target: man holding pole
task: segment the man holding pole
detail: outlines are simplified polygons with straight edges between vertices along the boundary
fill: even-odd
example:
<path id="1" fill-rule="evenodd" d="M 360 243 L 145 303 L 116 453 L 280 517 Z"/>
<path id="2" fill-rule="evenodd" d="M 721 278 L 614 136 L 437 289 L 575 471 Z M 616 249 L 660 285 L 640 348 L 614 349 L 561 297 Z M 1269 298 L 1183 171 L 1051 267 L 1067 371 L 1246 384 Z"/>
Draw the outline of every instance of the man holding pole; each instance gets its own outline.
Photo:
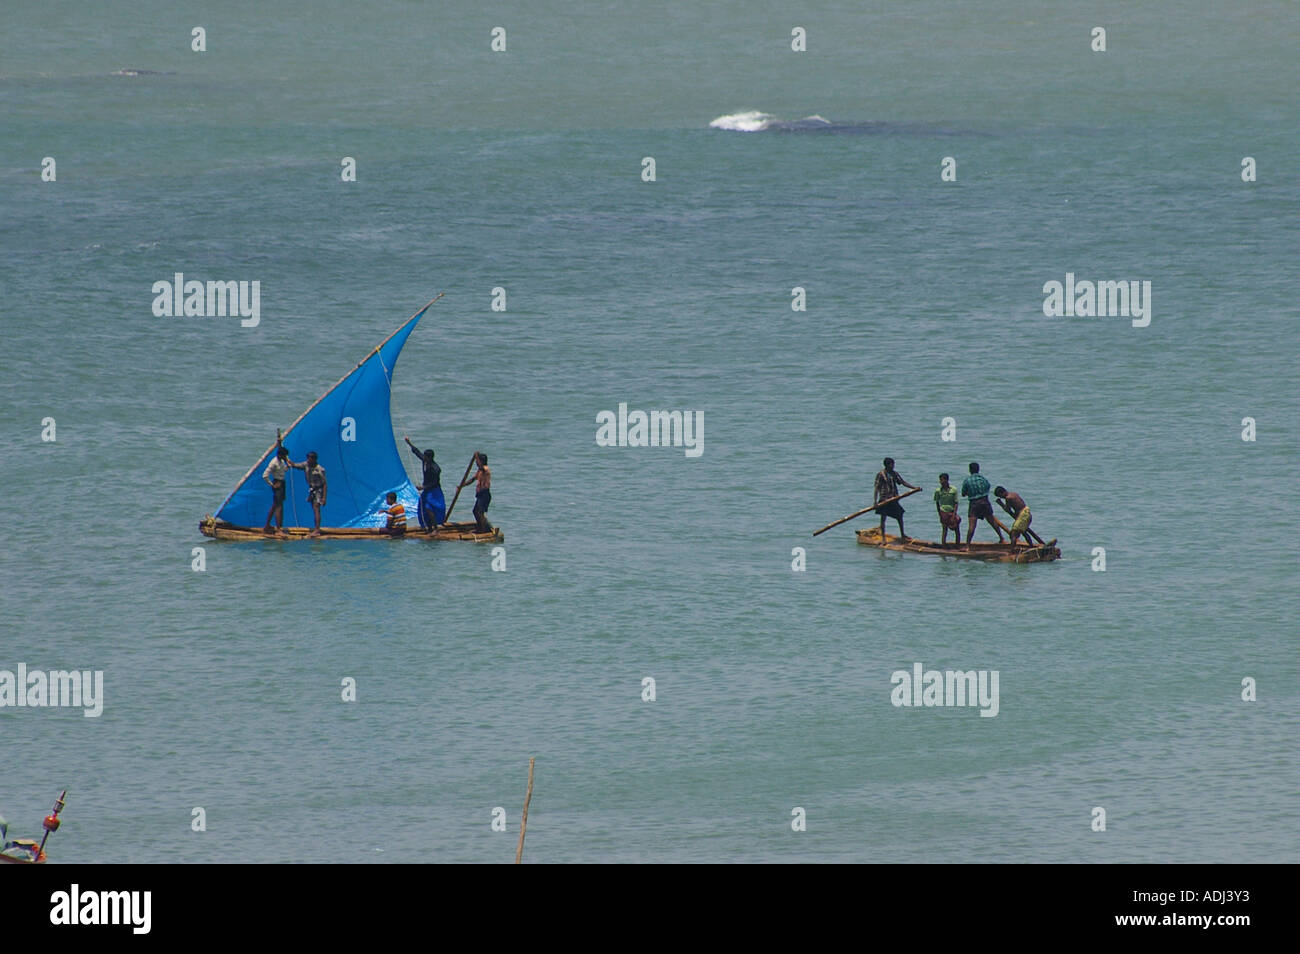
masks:
<path id="1" fill-rule="evenodd" d="M 458 491 L 472 483 L 476 485 L 475 504 L 473 510 L 476 523 L 476 531 L 480 533 L 490 533 L 492 529 L 485 516 L 491 501 L 491 473 L 489 468 L 487 455 L 480 451 L 475 453 L 472 463 L 477 463 L 478 469 L 473 477 L 467 477 L 458 487 Z"/>
<path id="2" fill-rule="evenodd" d="M 417 512 L 419 524 L 422 528 L 434 529 L 445 521 L 446 513 L 445 499 L 440 485 L 441 467 L 435 462 L 435 455 L 433 449 L 419 450 L 406 435 L 404 439 L 413 453 L 422 463 L 422 482 L 419 488 L 421 492 Z"/>
<path id="3" fill-rule="evenodd" d="M 264 528 L 265 533 L 272 533 L 271 521 L 275 519 L 277 528 L 276 532 L 280 535 L 284 535 L 283 526 L 283 509 L 286 493 L 286 475 L 290 465 L 289 451 L 282 444 L 281 433 L 277 430 L 276 453 L 263 472 L 263 479 L 271 487 L 273 495 L 272 504 L 267 516 Z"/>
<path id="4" fill-rule="evenodd" d="M 890 501 L 877 508 L 880 519 L 880 535 L 882 544 L 885 540 L 885 519 L 889 517 L 897 520 L 899 527 L 899 539 L 905 543 L 908 539 L 904 533 L 903 516 L 905 511 L 897 501 L 892 499 L 899 496 L 899 484 L 915 491 L 921 489 L 907 482 L 894 469 L 895 463 L 892 458 L 884 458 L 883 469 L 875 476 L 873 500 L 873 507 L 883 501 Z"/>
<path id="5" fill-rule="evenodd" d="M 994 494 L 1003 507 L 1011 513 L 1014 519 L 1009 531 L 1009 539 L 1012 546 L 1016 545 L 1019 536 L 1023 535 L 1028 536 L 1032 516 L 1029 508 L 1022 497 L 1018 494 L 1007 490 L 1001 486 L 994 488 Z"/>
<path id="6" fill-rule="evenodd" d="M 990 490 L 990 484 L 980 473 L 980 465 L 972 461 L 969 465 L 969 476 L 963 480 L 961 495 L 969 499 L 968 524 L 966 539 L 967 547 L 971 543 L 976 526 L 981 519 L 987 520 L 998 535 L 999 544 L 1003 542 L 1002 528 L 994 516 L 988 497 Z"/>

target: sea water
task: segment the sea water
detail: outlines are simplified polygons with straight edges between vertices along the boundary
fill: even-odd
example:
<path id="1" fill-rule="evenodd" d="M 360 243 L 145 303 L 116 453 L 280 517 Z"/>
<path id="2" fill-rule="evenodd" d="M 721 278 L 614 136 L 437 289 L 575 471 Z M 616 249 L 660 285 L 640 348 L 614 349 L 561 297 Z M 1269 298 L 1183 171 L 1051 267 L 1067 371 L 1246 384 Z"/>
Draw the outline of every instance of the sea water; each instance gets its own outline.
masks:
<path id="1" fill-rule="evenodd" d="M 52 861 L 510 861 L 531 757 L 536 757 L 526 861 L 1295 861 L 1299 841 L 1294 493 L 1297 438 L 1297 12 L 1293 4 L 946 4 L 628 6 L 320 3 L 298 18 L 249 2 L 210 11 L 149 1 L 90 14 L 73 2 L 7 10 L 0 40 L 0 525 L 0 667 L 103 672 L 102 714 L 35 705 L 0 709 L 0 805 L 15 835 L 34 833 L 57 792 L 71 790 Z M 196 530 L 282 429 L 438 290 L 394 370 L 394 432 L 436 449 L 448 498 L 474 450 L 488 452 L 503 549 L 457 542 L 211 542 Z M 868 516 L 813 538 L 810 531 L 867 504 L 883 457 L 923 491 L 904 502 L 908 533 L 937 540 L 931 493 L 942 470 L 959 485 L 970 461 L 1025 498 L 1062 560 L 1027 567 L 883 552 L 854 543 Z M 260 317 L 155 317 L 151 287 L 179 272 L 200 280 L 260 282 Z M 705 451 L 597 444 L 598 415 L 620 406 L 702 415 Z M 998 709 L 893 704 L 891 675 L 922 669 L 998 672 Z M 1149 280 L 1150 319 L 1044 315 L 1045 284 Z"/>

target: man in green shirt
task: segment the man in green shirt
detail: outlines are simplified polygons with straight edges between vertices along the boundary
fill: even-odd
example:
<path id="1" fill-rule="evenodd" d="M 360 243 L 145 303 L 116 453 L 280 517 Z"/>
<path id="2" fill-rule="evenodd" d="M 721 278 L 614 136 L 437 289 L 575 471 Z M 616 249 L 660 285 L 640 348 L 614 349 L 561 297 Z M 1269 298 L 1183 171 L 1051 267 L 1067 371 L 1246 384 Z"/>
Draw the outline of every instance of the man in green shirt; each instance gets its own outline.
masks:
<path id="1" fill-rule="evenodd" d="M 939 475 L 940 487 L 934 492 L 934 500 L 942 529 L 941 545 L 946 546 L 947 532 L 951 529 L 954 534 L 954 545 L 959 546 L 961 542 L 960 535 L 960 526 L 961 516 L 957 513 L 958 491 L 949 484 L 949 476 L 946 472 Z"/>

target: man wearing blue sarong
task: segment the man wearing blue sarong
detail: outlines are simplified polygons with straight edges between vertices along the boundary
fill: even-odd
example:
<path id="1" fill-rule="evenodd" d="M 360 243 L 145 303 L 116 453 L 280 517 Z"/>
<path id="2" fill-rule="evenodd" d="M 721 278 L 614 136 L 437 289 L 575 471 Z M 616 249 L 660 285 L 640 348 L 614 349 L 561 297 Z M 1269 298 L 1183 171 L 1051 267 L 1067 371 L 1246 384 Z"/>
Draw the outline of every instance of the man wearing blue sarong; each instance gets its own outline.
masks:
<path id="1" fill-rule="evenodd" d="M 422 451 L 415 446 L 408 437 L 404 437 L 412 452 L 421 462 L 423 470 L 422 485 L 418 488 L 421 492 L 417 512 L 419 523 L 422 528 L 432 529 L 444 522 L 446 514 L 446 504 L 440 484 L 441 468 L 435 461 L 432 448 Z"/>

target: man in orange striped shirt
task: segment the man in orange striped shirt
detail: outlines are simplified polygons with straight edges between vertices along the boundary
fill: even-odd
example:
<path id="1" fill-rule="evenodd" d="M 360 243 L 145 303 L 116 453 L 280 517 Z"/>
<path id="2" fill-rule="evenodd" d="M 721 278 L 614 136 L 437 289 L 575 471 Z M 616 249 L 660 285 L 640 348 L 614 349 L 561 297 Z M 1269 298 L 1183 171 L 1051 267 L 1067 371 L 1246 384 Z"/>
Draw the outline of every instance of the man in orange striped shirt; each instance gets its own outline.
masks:
<path id="1" fill-rule="evenodd" d="M 389 491 L 385 497 L 389 505 L 387 509 L 387 521 L 386 526 L 389 532 L 394 535 L 401 535 L 405 533 L 407 528 L 407 520 L 404 506 L 398 500 L 395 492 Z"/>

